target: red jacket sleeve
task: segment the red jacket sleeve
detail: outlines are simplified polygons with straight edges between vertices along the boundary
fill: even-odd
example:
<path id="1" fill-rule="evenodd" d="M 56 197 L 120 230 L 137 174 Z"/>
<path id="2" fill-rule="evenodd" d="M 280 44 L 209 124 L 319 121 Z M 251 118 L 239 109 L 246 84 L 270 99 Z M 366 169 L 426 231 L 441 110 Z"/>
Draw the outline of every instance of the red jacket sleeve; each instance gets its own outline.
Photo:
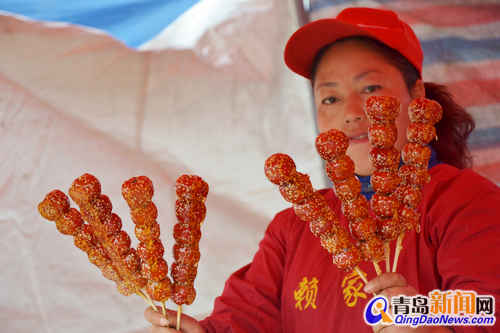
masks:
<path id="1" fill-rule="evenodd" d="M 288 210 L 278 214 L 269 226 L 262 241 L 252 263 L 233 273 L 226 283 L 223 294 L 216 299 L 213 314 L 201 322 L 206 332 L 229 332 L 233 333 L 270 332 L 278 333 L 282 331 L 281 318 L 281 292 L 286 251 L 286 232 L 289 224 L 285 223 L 289 218 L 289 214 L 294 214 L 293 210 Z"/>

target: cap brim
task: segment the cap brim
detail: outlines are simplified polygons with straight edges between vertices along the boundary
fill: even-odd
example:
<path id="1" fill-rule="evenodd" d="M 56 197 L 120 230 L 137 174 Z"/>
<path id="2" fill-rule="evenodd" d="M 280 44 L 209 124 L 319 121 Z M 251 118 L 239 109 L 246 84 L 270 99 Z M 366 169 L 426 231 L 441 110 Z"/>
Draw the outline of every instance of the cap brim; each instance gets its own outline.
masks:
<path id="1" fill-rule="evenodd" d="M 311 79 L 311 67 L 318 51 L 322 48 L 344 37 L 359 36 L 368 36 L 379 40 L 377 36 L 359 27 L 346 23 L 332 19 L 324 19 L 312 22 L 298 29 L 289 39 L 285 48 L 284 57 L 286 65 L 294 72 L 308 79 Z"/>

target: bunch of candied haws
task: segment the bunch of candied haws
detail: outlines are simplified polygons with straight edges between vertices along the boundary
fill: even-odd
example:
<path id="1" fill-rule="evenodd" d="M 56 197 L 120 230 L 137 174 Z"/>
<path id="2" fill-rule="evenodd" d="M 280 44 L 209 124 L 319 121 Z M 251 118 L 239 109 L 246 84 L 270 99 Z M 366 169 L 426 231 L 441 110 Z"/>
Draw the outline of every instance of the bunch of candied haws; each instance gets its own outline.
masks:
<path id="1" fill-rule="evenodd" d="M 356 270 L 359 276 L 367 283 L 366 277 L 357 264 L 362 260 L 364 248 L 359 249 L 356 245 L 352 244 L 347 229 L 340 225 L 336 215 L 327 204 L 323 196 L 313 188 L 308 175 L 297 172 L 295 163 L 289 155 L 278 153 L 269 157 L 265 163 L 265 173 L 270 182 L 279 186 L 280 193 L 285 200 L 293 204 L 294 210 L 297 216 L 304 221 L 309 223 L 311 231 L 315 236 L 320 238 L 321 244 L 327 251 L 333 255 L 333 263 L 339 268 L 346 271 Z"/>
<path id="2" fill-rule="evenodd" d="M 328 176 L 333 181 L 333 189 L 336 196 L 342 203 L 341 209 L 344 215 L 348 220 L 351 234 L 357 241 L 357 245 L 361 252 L 364 260 L 373 262 L 378 275 L 380 276 L 381 272 L 378 262 L 384 258 L 386 248 L 383 239 L 376 233 L 377 225 L 373 218 L 368 215 L 369 205 L 365 196 L 361 194 L 361 183 L 354 173 L 354 163 L 350 157 L 345 154 L 349 145 L 348 137 L 342 132 L 334 129 L 322 133 L 315 139 L 315 145 L 318 153 L 326 162 L 325 168 Z"/>
<path id="3" fill-rule="evenodd" d="M 437 140 L 435 124 L 442 118 L 442 108 L 440 104 L 435 101 L 424 98 L 420 98 L 412 101 L 408 108 L 409 117 L 411 122 L 407 129 L 407 138 L 408 142 L 403 148 L 401 152 L 401 157 L 404 165 L 400 167 L 398 173 L 402 181 L 395 192 L 396 197 L 399 203 L 398 214 L 403 227 L 398 237 L 396 252 L 393 265 L 393 272 L 396 271 L 399 254 L 402 248 L 402 241 L 405 232 L 413 230 L 420 232 L 420 214 L 415 210 L 422 198 L 421 189 L 424 184 L 430 181 L 430 176 L 428 173 L 428 165 L 431 155 L 431 149 L 427 146 L 433 139 Z"/>
<path id="4" fill-rule="evenodd" d="M 171 276 L 173 281 L 172 296 L 172 300 L 178 307 L 177 330 L 179 330 L 181 310 L 183 304 L 190 305 L 194 300 L 196 296 L 196 291 L 194 288 L 194 281 L 197 275 L 197 269 L 200 258 L 199 243 L 201 236 L 201 226 L 205 218 L 206 212 L 205 202 L 209 189 L 208 185 L 202 178 L 195 176 L 183 175 L 176 182 L 175 187 L 175 191 L 178 198 L 175 204 L 175 210 L 178 223 L 175 224 L 173 231 L 175 242 L 173 249 L 174 262 L 171 267 Z"/>
<path id="5" fill-rule="evenodd" d="M 398 214 L 399 204 L 394 192 L 400 183 L 400 178 L 398 174 L 398 169 L 400 162 L 400 154 L 394 145 L 398 136 L 398 133 L 395 121 L 401 111 L 401 104 L 396 98 L 387 96 L 373 96 L 367 99 L 365 106 L 365 113 L 372 123 L 368 130 L 368 135 L 372 148 L 369 154 L 369 158 L 374 170 L 371 176 L 371 184 L 375 192 L 370 200 L 372 209 L 376 217 L 377 233 L 386 244 L 386 271 L 390 271 L 389 255 L 390 251 L 389 243 L 397 238 L 399 234 L 403 231 L 404 226 Z M 401 247 L 400 241 L 397 247 Z"/>
<path id="6" fill-rule="evenodd" d="M 100 268 L 104 277 L 115 282 L 120 293 L 128 297 L 135 293 L 144 299 L 157 311 L 154 301 L 161 302 L 165 314 L 165 303 L 172 295 L 172 289 L 176 290 L 168 276 L 168 263 L 163 259 L 164 248 L 160 239 L 160 227 L 157 221 L 158 211 L 152 200 L 154 193 L 153 183 L 147 176 L 133 177 L 122 184 L 122 194 L 129 207 L 132 220 L 135 224 L 135 233 L 139 243 L 136 250 L 131 247 L 131 238 L 122 228 L 122 221 L 112 210 L 112 204 L 108 196 L 101 193 L 101 184 L 97 178 L 90 174 L 84 174 L 73 182 L 68 193 L 72 200 L 79 206 L 80 210 L 70 207 L 69 198 L 61 190 L 55 190 L 47 194 L 45 198 L 38 206 L 39 213 L 47 220 L 55 221 L 57 229 L 63 234 L 73 236 L 75 245 L 87 254 L 91 263 Z M 183 175 L 176 181 L 176 189 L 183 186 L 188 188 L 192 185 L 189 179 L 196 178 L 203 183 L 203 202 L 208 194 L 208 186 L 200 177 Z M 203 214 L 197 215 L 197 243 L 202 235 L 199 229 L 205 217 L 206 210 L 203 204 Z M 176 261 L 192 261 L 183 257 L 189 255 L 182 253 L 177 255 L 173 254 Z M 196 273 L 190 275 L 189 284 L 193 284 Z M 178 282 L 178 273 L 173 272 L 174 280 Z M 191 294 L 189 305 L 194 301 L 195 294 Z M 174 229 L 174 238 L 178 234 Z"/>

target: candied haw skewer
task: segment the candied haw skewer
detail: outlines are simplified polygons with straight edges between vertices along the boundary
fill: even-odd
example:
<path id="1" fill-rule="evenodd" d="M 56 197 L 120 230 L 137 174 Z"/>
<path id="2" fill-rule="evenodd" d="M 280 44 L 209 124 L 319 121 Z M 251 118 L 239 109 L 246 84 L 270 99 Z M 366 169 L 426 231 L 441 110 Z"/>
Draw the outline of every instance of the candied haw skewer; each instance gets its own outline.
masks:
<path id="1" fill-rule="evenodd" d="M 180 327 L 180 320 L 183 304 L 189 305 L 192 304 L 196 296 L 196 291 L 193 284 L 197 274 L 198 263 L 201 255 L 199 249 L 199 242 L 201 238 L 201 227 L 206 215 L 205 201 L 209 191 L 209 186 L 201 177 L 194 175 L 183 175 L 176 180 L 175 187 L 175 191 L 177 198 L 175 205 L 175 210 L 178 223 L 175 224 L 173 231 L 175 242 L 173 249 L 174 262 L 171 267 L 171 276 L 173 281 L 172 294 L 172 301 L 178 305 L 177 320 L 177 331 Z"/>
<path id="2" fill-rule="evenodd" d="M 399 254 L 402 248 L 402 242 L 405 232 L 414 230 L 418 233 L 420 230 L 420 214 L 415 210 L 421 200 L 421 189 L 423 185 L 430 181 L 430 176 L 428 173 L 428 163 L 431 156 L 431 149 L 427 146 L 435 137 L 437 140 L 435 125 L 442 117 L 442 108 L 440 104 L 432 100 L 424 98 L 414 99 L 409 106 L 408 111 L 411 122 L 407 130 L 407 136 L 408 142 L 402 150 L 401 155 L 404 165 L 400 168 L 398 173 L 401 178 L 401 185 L 396 189 L 395 193 L 400 205 L 398 209 L 398 213 L 402 221 L 404 227 L 398 236 L 396 252 L 392 272 L 396 271 Z"/>
<path id="3" fill-rule="evenodd" d="M 371 179 L 372 188 L 377 192 L 371 197 L 371 207 L 376 216 L 377 232 L 378 236 L 386 243 L 386 271 L 390 272 L 390 250 L 389 243 L 398 237 L 404 227 L 398 215 L 398 210 L 399 204 L 395 195 L 395 191 L 400 182 L 400 178 L 398 174 L 398 168 L 400 161 L 400 155 L 394 145 L 398 135 L 398 133 L 395 121 L 401 111 L 401 105 L 396 98 L 387 96 L 372 96 L 366 101 L 365 108 L 365 113 L 372 123 L 368 130 L 369 139 L 372 146 L 369 155 L 370 161 L 374 169 Z"/>
<path id="4" fill-rule="evenodd" d="M 354 162 L 346 153 L 349 144 L 348 138 L 343 132 L 333 129 L 322 133 L 316 138 L 315 145 L 319 155 L 327 162 L 325 167 L 328 177 L 332 180 L 334 192 L 337 197 L 342 203 L 342 211 L 348 220 L 351 234 L 357 241 L 357 246 L 360 250 L 364 260 L 373 262 L 376 273 L 380 276 L 381 272 L 378 261 L 382 260 L 385 254 L 385 245 L 383 241 L 376 233 L 376 222 L 368 215 L 369 207 L 368 202 L 365 196 L 361 194 L 361 183 L 354 173 Z"/>
<path id="5" fill-rule="evenodd" d="M 69 198 L 61 190 L 54 190 L 47 194 L 45 198 L 38 206 L 38 210 L 42 217 L 50 221 L 54 221 L 59 232 L 65 235 L 73 236 L 75 245 L 87 254 L 90 262 L 100 268 L 104 277 L 115 282 L 118 290 L 128 296 L 128 289 L 123 288 L 123 282 L 122 278 L 113 265 L 112 261 L 105 252 L 103 248 L 98 242 L 97 238 L 94 234 L 92 227 L 83 220 L 79 211 L 75 208 L 70 207 Z M 120 219 L 115 215 L 114 219 Z"/>
<path id="6" fill-rule="evenodd" d="M 265 163 L 265 173 L 270 182 L 279 186 L 280 192 L 285 200 L 293 204 L 294 210 L 297 216 L 301 219 L 310 223 L 310 227 L 312 232 L 316 237 L 320 238 L 321 244 L 327 251 L 333 255 L 333 262 L 339 268 L 345 271 L 350 271 L 355 269 L 360 277 L 367 283 L 364 273 L 359 269 L 358 264 L 361 260 L 361 254 L 357 247 L 351 243 L 347 230 L 338 224 L 338 220 L 336 215 L 327 204 L 323 196 L 313 188 L 308 176 L 296 171 L 296 166 L 291 157 L 285 154 L 277 153 L 268 158 Z"/>
<path id="7" fill-rule="evenodd" d="M 171 296 L 172 285 L 168 275 L 168 265 L 163 257 L 164 253 L 164 248 L 160 236 L 160 228 L 157 220 L 158 212 L 156 206 L 152 201 L 154 193 L 154 187 L 152 182 L 147 176 L 140 176 L 138 177 L 133 177 L 123 183 L 121 188 L 121 192 L 130 209 L 131 220 L 136 224 L 135 233 L 139 243 L 137 247 L 137 254 L 141 262 L 141 268 L 143 276 L 147 279 L 145 286 L 145 294 L 155 301 L 161 302 L 164 313 L 166 314 L 165 303 Z"/>
<path id="8" fill-rule="evenodd" d="M 87 173 L 76 179 L 72 184 L 69 190 L 69 194 L 71 198 L 79 207 L 83 219 L 89 223 L 100 246 L 97 257 L 103 253 L 107 254 L 114 267 L 114 271 L 110 268 L 106 268 L 106 273 L 110 279 L 120 275 L 122 283 L 117 283 L 118 291 L 124 295 L 129 296 L 134 293 L 145 299 L 152 307 L 156 309 L 155 305 L 143 294 L 142 289 L 146 283 L 141 270 L 140 261 L 135 250 L 130 247 L 131 240 L 128 234 L 123 230 L 121 230 L 121 221 L 117 215 L 112 212 L 112 204 L 109 198 L 105 195 L 101 193 L 101 185 L 98 179 L 94 176 Z"/>

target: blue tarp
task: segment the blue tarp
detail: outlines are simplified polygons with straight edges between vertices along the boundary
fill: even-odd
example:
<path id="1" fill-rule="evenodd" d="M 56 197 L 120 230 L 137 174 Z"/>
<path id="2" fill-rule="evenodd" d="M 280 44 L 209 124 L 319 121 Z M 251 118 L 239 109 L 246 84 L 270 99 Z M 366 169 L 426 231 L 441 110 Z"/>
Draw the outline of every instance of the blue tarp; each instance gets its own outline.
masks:
<path id="1" fill-rule="evenodd" d="M 62 21 L 100 29 L 106 31 L 130 47 L 137 47 L 152 38 L 198 1 L 199 0 L 80 0 L 76 1 L 54 0 L 0 0 L 0 10 L 6 11 L 26 16 L 35 19 L 50 21 Z"/>

